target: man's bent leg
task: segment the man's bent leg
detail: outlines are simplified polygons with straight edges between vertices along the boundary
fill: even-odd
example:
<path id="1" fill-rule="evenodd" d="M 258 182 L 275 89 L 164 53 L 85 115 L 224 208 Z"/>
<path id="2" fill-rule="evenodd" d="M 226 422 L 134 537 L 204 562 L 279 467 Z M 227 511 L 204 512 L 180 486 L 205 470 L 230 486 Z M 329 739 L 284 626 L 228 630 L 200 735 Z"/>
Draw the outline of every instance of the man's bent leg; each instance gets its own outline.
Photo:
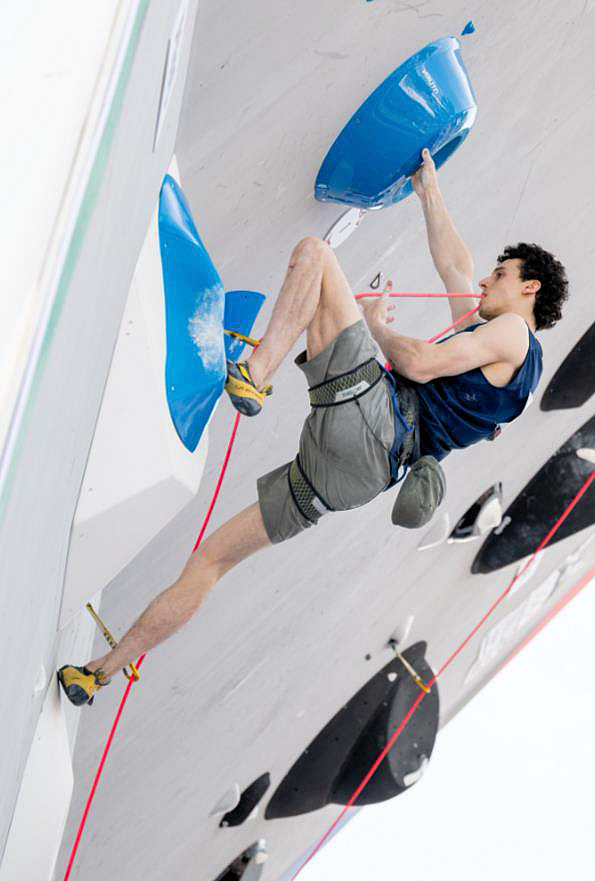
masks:
<path id="1" fill-rule="evenodd" d="M 256 551 L 270 544 L 263 522 L 258 501 L 219 527 L 190 557 L 177 581 L 154 599 L 119 643 L 117 647 L 106 655 L 88 663 L 85 667 L 92 672 L 100 669 L 107 679 L 115 673 L 170 636 L 186 623 L 198 609 L 211 589 L 223 575 L 240 562 Z"/>
<path id="2" fill-rule="evenodd" d="M 310 237 L 301 241 L 292 253 L 287 274 L 276 303 L 267 329 L 258 348 L 253 352 L 248 361 L 250 372 L 257 387 L 262 387 L 271 377 L 303 331 L 308 330 L 308 356 L 312 358 L 328 345 L 344 328 L 360 320 L 362 316 L 348 283 L 331 248 L 320 239 Z"/>

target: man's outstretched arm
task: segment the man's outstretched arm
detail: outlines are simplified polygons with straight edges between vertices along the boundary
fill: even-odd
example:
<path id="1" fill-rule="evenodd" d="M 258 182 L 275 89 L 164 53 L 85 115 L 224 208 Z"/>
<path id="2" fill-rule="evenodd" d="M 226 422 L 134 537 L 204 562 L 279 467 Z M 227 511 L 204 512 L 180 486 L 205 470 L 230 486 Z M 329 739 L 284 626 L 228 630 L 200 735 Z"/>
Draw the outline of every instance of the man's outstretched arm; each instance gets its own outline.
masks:
<path id="1" fill-rule="evenodd" d="M 414 189 L 421 202 L 426 223 L 429 248 L 437 271 L 447 291 L 455 293 L 474 293 L 473 285 L 474 265 L 472 255 L 455 228 L 439 188 L 435 165 L 429 151 L 423 150 L 423 165 L 413 178 Z M 478 299 L 453 298 L 449 300 L 452 316 L 455 321 L 478 305 Z M 472 318 L 460 325 L 461 329 L 477 319 Z"/>

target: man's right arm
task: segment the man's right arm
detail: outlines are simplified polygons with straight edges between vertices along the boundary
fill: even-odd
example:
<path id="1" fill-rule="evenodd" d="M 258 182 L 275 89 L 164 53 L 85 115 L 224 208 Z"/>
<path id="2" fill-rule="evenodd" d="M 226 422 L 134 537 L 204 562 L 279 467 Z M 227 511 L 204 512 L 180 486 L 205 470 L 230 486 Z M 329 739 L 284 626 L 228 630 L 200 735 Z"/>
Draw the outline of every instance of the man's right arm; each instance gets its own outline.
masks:
<path id="1" fill-rule="evenodd" d="M 474 267 L 472 255 L 459 235 L 451 219 L 439 188 L 434 162 L 430 154 L 423 151 L 423 165 L 413 178 L 413 186 L 421 202 L 426 223 L 429 247 L 436 269 L 445 286 L 446 290 L 455 293 L 474 293 L 473 281 Z M 449 300 L 453 319 L 456 320 L 479 304 L 479 299 L 453 298 Z M 460 326 L 459 330 L 477 320 L 474 316 Z"/>

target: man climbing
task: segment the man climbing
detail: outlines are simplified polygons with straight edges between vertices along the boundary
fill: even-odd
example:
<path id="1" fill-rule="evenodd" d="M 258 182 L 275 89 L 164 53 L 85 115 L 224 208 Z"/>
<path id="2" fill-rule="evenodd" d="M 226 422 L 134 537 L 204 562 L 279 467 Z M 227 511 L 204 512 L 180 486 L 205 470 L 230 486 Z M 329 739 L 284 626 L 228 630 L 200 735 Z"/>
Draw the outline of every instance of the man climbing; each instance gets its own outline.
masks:
<path id="1" fill-rule="evenodd" d="M 114 650 L 80 667 L 65 665 L 57 674 L 69 698 L 75 704 L 90 702 L 98 689 L 108 683 L 113 674 L 174 633 L 192 617 L 215 584 L 232 568 L 257 550 L 288 539 L 316 523 L 323 513 L 360 507 L 397 482 L 408 472 L 393 508 L 393 523 L 413 528 L 426 523 L 442 499 L 445 486 L 439 461 L 455 448 L 463 448 L 496 434 L 499 423 L 512 421 L 522 412 L 540 380 L 542 353 L 534 332 L 556 324 L 569 287 L 564 268 L 550 253 L 531 243 L 505 249 L 492 273 L 481 281 L 480 323 L 469 318 L 460 331 L 438 345 L 394 333 L 388 291 L 375 301 L 364 301 L 363 316 L 333 251 L 320 239 L 306 238 L 296 246 L 264 338 L 245 363 L 229 364 L 226 389 L 235 408 L 249 416 L 257 415 L 271 389 L 267 384 L 304 329 L 307 333 L 307 348 L 295 360 L 307 379 L 312 409 L 304 423 L 296 459 L 257 479 L 258 500 L 212 533 L 190 557 L 177 581 L 153 600 Z M 470 297 L 450 299 L 454 320 L 475 306 L 472 257 L 456 231 L 439 190 L 435 167 L 428 150 L 423 150 L 422 165 L 412 181 L 423 208 L 432 258 L 447 291 L 469 293 Z M 394 369 L 388 372 L 377 361 L 378 347 Z"/>

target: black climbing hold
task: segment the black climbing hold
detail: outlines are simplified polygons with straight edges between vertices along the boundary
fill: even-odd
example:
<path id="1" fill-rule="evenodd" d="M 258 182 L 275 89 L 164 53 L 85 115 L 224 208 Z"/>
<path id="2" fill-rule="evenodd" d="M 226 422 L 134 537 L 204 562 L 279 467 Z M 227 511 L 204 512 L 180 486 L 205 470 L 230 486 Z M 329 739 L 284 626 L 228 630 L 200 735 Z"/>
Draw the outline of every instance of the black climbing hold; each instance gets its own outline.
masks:
<path id="1" fill-rule="evenodd" d="M 236 808 L 225 814 L 220 823 L 220 827 L 238 826 L 244 822 L 258 804 L 270 785 L 270 773 L 265 773 L 251 784 L 241 795 L 240 800 Z"/>
<path id="2" fill-rule="evenodd" d="M 241 879 L 248 876 L 248 869 L 250 881 L 258 881 L 263 873 L 264 867 L 263 863 L 257 863 L 255 858 L 257 853 L 262 850 L 257 841 L 251 847 L 246 849 L 225 868 L 213 881 L 241 881 Z"/>
<path id="3" fill-rule="evenodd" d="M 381 274 L 379 271 L 374 278 L 370 283 L 370 287 L 373 291 L 374 290 L 378 289 L 381 281 Z"/>
<path id="4" fill-rule="evenodd" d="M 330 803 L 345 804 L 349 799 L 384 748 L 419 695 L 420 690 L 397 657 L 371 678 L 333 718 L 297 760 L 277 789 L 267 807 L 264 818 L 271 819 L 300 815 L 323 807 Z M 438 727 L 439 700 L 437 687 L 435 683 L 430 693 L 424 698 L 395 744 L 355 803 L 361 805 L 383 801 L 400 793 L 410 785 L 405 778 L 414 777 L 431 755 Z M 426 683 L 435 676 L 424 658 L 426 644 L 422 642 L 410 647 L 402 654 Z M 388 676 L 391 672 L 396 674 L 392 682 Z"/>
<path id="5" fill-rule="evenodd" d="M 452 542 L 460 542 L 472 540 L 478 537 L 486 531 L 482 522 L 482 515 L 486 514 L 488 506 L 498 506 L 499 513 L 501 513 L 502 491 L 502 483 L 500 482 L 488 488 L 468 509 L 456 524 L 448 540 Z"/>
<path id="6" fill-rule="evenodd" d="M 509 521 L 503 530 L 491 534 L 483 544 L 472 565 L 472 573 L 489 573 L 521 559 L 533 553 L 583 485 L 593 470 L 593 464 L 577 456 L 577 450 L 584 448 L 595 449 L 595 415 L 572 435 L 554 454 L 529 482 L 505 512 L 503 523 Z M 569 537 L 595 523 L 595 484 L 592 484 L 580 501 L 561 525 L 551 540 L 550 545 Z"/>
<path id="7" fill-rule="evenodd" d="M 541 410 L 546 411 L 575 408 L 583 405 L 595 391 L 595 321 L 572 349 L 559 367 L 543 394 L 540 405 Z"/>

